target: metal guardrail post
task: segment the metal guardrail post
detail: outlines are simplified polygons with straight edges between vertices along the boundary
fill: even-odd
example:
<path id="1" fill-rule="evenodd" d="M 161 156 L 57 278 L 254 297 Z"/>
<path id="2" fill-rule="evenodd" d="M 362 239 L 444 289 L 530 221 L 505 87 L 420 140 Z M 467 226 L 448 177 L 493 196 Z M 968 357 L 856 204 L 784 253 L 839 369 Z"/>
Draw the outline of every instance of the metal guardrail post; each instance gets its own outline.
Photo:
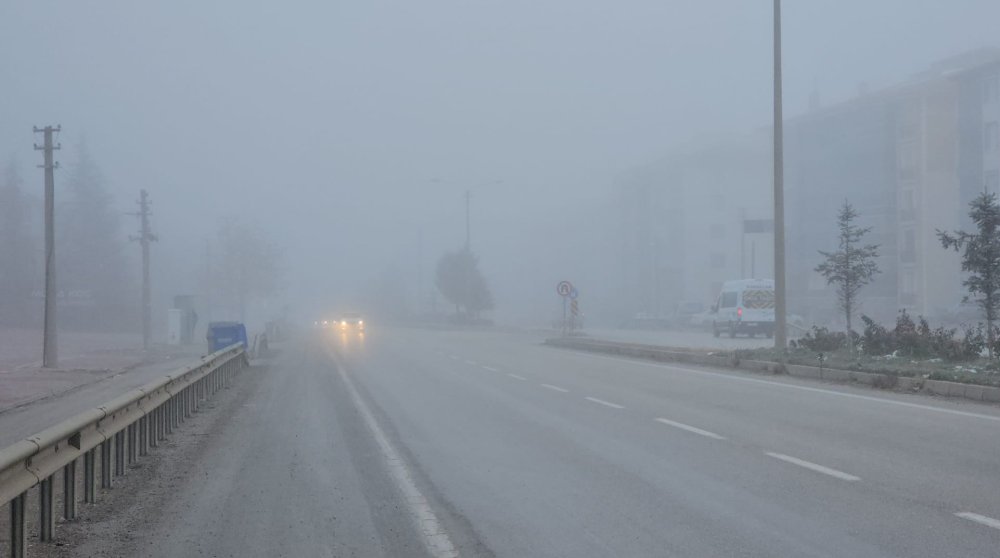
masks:
<path id="1" fill-rule="evenodd" d="M 54 476 L 49 476 L 41 481 L 39 491 L 40 502 L 39 503 L 39 541 L 44 542 L 51 541 L 54 534 L 55 518 L 54 509 Z"/>
<path id="2" fill-rule="evenodd" d="M 77 512 L 76 485 L 76 459 L 67 464 L 63 469 L 63 486 L 64 490 L 63 505 L 63 518 L 68 521 L 76 518 Z"/>
<path id="3" fill-rule="evenodd" d="M 112 486 L 111 463 L 111 448 L 113 440 L 110 438 L 101 443 L 101 489 L 110 489 Z"/>
<path id="4" fill-rule="evenodd" d="M 148 455 L 149 443 L 149 418 L 147 414 L 139 419 L 138 424 L 138 452 L 140 457 Z"/>
<path id="5" fill-rule="evenodd" d="M 137 429 L 138 427 L 137 423 L 134 422 L 127 427 L 128 449 L 127 460 L 128 464 L 133 464 L 137 460 L 138 454 L 138 433 Z"/>
<path id="6" fill-rule="evenodd" d="M 91 449 L 84 454 L 84 501 L 91 504 L 96 503 L 96 449 Z"/>
<path id="7" fill-rule="evenodd" d="M 119 431 L 114 435 L 115 457 L 115 465 L 114 472 L 115 476 L 122 476 L 125 472 L 125 431 Z"/>
<path id="8" fill-rule="evenodd" d="M 26 545 L 26 502 L 27 494 L 25 491 L 10 501 L 10 558 L 24 558 Z"/>

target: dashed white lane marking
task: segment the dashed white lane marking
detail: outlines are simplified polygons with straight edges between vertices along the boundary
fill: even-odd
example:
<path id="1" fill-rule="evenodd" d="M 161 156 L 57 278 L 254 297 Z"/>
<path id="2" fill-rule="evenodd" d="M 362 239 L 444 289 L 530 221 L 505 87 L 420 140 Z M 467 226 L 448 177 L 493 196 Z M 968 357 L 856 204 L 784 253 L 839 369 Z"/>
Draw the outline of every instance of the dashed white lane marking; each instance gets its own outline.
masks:
<path id="1" fill-rule="evenodd" d="M 637 365 L 678 371 L 700 375 L 717 377 L 740 382 L 770 385 L 791 389 L 893 405 L 915 409 L 937 412 L 959 416 L 1000 422 L 1000 416 L 969 412 L 884 398 L 811 387 L 788 383 L 753 378 L 743 377 L 733 374 L 639 361 L 631 359 L 612 357 L 587 353 L 588 357 L 621 362 L 625 362 Z"/>
<path id="2" fill-rule="evenodd" d="M 436 558 L 457 558 L 459 554 L 441 522 L 426 499 L 417 487 L 405 462 L 387 437 L 369 408 L 358 392 L 349 376 L 334 355 L 330 353 L 331 359 L 348 389 L 350 396 L 383 453 L 390 475 L 402 494 L 409 508 L 417 529 L 423 536 L 423 543 L 430 555 Z"/>
<path id="3" fill-rule="evenodd" d="M 597 398 L 589 397 L 585 397 L 585 399 L 594 403 L 617 409 L 623 409 L 624 406 L 603 400 Z"/>
<path id="4" fill-rule="evenodd" d="M 570 391 L 569 390 L 561 387 L 549 384 L 544 384 L 544 382 L 541 386 L 546 388 L 552 390 L 564 393 L 568 393 Z"/>
<path id="5" fill-rule="evenodd" d="M 465 360 L 465 363 L 470 365 L 475 366 L 479 364 L 475 361 L 471 360 Z"/>
<path id="6" fill-rule="evenodd" d="M 961 512 L 959 513 L 955 513 L 956 516 L 961 518 L 976 522 L 989 527 L 1000 530 L 1000 520 L 970 512 Z"/>
<path id="7" fill-rule="evenodd" d="M 481 367 L 486 370 L 493 372 L 497 372 L 500 371 L 496 368 L 484 365 L 481 366 Z"/>
<path id="8" fill-rule="evenodd" d="M 712 432 L 674 421 L 663 418 L 655 418 L 656 421 L 676 428 L 700 435 L 718 440 L 724 440 L 727 438 Z"/>
<path id="9" fill-rule="evenodd" d="M 528 379 L 524 377 L 516 374 L 508 373 L 507 375 L 512 378 L 524 381 Z"/>
<path id="10" fill-rule="evenodd" d="M 766 455 L 792 464 L 847 481 L 859 481 L 859 477 L 831 468 L 783 454 L 770 452 L 765 452 Z"/>

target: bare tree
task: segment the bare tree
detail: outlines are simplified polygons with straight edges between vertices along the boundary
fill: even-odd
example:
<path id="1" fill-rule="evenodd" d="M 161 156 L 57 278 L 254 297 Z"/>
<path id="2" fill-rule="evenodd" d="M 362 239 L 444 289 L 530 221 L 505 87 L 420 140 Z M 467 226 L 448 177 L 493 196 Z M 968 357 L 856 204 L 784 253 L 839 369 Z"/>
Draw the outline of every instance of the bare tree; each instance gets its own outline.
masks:
<path id="1" fill-rule="evenodd" d="M 838 215 L 838 250 L 831 252 L 818 251 L 826 260 L 816 267 L 815 271 L 824 276 L 829 284 L 836 285 L 839 307 L 845 313 L 848 348 L 852 348 L 852 317 L 857 304 L 857 296 L 861 288 L 871 282 L 876 274 L 880 273 L 877 261 L 879 246 L 874 244 L 862 244 L 864 236 L 871 231 L 870 227 L 861 228 L 853 224 L 858 214 L 846 199 Z"/>
<path id="2" fill-rule="evenodd" d="M 281 279 L 280 262 L 280 255 L 277 249 L 260 230 L 237 221 L 231 221 L 222 225 L 218 232 L 218 253 L 214 258 L 212 278 L 214 289 L 220 293 L 218 298 L 227 302 L 236 309 L 240 321 L 245 321 L 247 304 L 252 300 L 265 298 L 276 294 L 279 289 Z"/>

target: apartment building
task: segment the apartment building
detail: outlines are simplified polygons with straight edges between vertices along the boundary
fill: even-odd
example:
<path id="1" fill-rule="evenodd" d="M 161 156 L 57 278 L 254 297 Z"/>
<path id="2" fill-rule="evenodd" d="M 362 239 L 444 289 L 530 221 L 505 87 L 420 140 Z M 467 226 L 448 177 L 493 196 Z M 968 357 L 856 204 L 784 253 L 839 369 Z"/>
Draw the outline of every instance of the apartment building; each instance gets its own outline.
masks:
<path id="1" fill-rule="evenodd" d="M 983 49 L 942 60 L 903 83 L 794 116 L 785 123 L 786 248 L 789 311 L 822 324 L 837 321 L 835 292 L 814 270 L 822 257 L 817 250 L 836 250 L 836 215 L 845 198 L 859 212 L 858 225 L 872 227 L 868 240 L 880 245 L 880 276 L 862 292 L 861 310 L 881 320 L 891 320 L 900 308 L 934 318 L 952 313 L 963 297 L 958 254 L 942 249 L 936 231 L 970 227 L 967 204 L 983 189 L 1000 194 L 1000 49 Z M 771 236 L 766 228 L 747 227 L 747 222 L 762 223 L 771 218 L 771 131 L 762 130 L 676 152 L 627 176 L 621 183 L 622 215 L 620 260 L 627 271 L 623 276 L 623 306 L 633 311 L 663 312 L 684 300 L 710 300 L 721 281 L 744 276 L 772 277 Z"/>

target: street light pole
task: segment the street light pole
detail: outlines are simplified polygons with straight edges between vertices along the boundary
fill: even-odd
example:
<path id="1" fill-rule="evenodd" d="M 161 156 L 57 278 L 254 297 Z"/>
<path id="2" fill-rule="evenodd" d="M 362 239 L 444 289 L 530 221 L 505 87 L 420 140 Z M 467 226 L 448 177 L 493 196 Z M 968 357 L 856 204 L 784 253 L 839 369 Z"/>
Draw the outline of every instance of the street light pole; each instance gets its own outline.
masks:
<path id="1" fill-rule="evenodd" d="M 787 346 L 786 333 L 786 304 L 785 259 L 783 169 L 783 128 L 782 105 L 781 44 L 781 19 L 780 0 L 774 0 L 773 15 L 774 19 L 773 28 L 774 36 L 773 40 L 774 56 L 773 66 L 774 82 L 774 115 L 773 146 L 774 184 L 774 235 L 775 324 L 774 347 L 782 356 Z"/>

